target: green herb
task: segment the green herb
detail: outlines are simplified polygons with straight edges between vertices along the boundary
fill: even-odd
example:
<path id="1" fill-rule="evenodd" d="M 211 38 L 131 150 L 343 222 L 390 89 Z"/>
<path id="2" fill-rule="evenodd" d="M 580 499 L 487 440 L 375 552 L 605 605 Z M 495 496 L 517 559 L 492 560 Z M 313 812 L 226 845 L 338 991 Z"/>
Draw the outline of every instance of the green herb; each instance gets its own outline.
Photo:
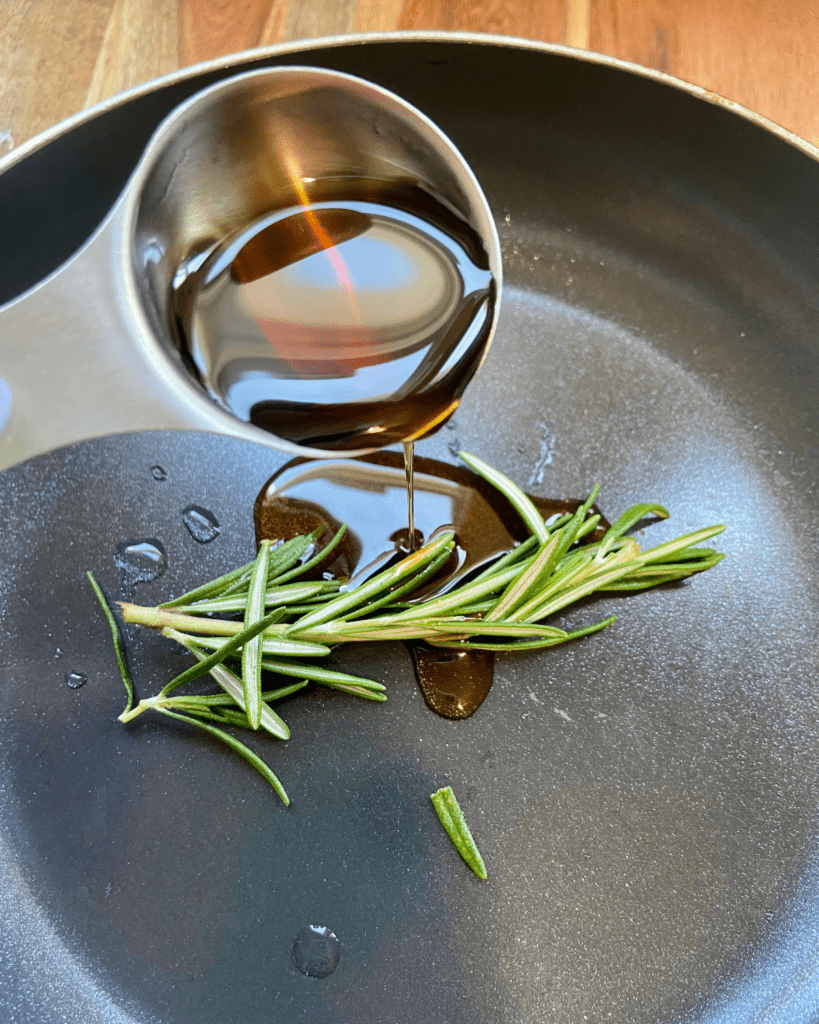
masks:
<path id="1" fill-rule="evenodd" d="M 486 867 L 451 787 L 448 786 L 437 791 L 431 795 L 431 801 L 444 828 L 463 859 L 473 872 L 482 880 L 487 880 Z"/>
<path id="2" fill-rule="evenodd" d="M 288 739 L 290 730 L 269 704 L 293 692 L 293 685 L 262 691 L 263 671 L 331 687 L 368 700 L 386 700 L 382 683 L 315 665 L 336 644 L 381 640 L 420 640 L 446 648 L 510 651 L 550 647 L 594 633 L 616 620 L 613 614 L 589 626 L 566 630 L 547 624 L 544 620 L 594 592 L 638 590 L 682 579 L 712 567 L 725 556 L 700 544 L 725 530 L 723 525 L 708 527 L 644 551 L 626 532 L 647 516 L 667 518 L 667 509 L 655 504 L 632 505 L 595 543 L 588 540 L 601 518 L 592 512 L 597 487 L 575 513 L 546 524 L 526 495 L 511 480 L 476 457 L 462 452 L 463 461 L 502 492 L 527 525 L 532 535 L 474 578 L 441 596 L 411 601 L 412 592 L 436 574 L 447 560 L 456 542 L 448 531 L 354 589 L 346 590 L 340 581 L 291 582 L 317 564 L 341 541 L 346 527 L 341 528 L 326 547 L 299 564 L 316 542 L 317 533 L 294 538 L 274 549 L 263 541 L 256 560 L 153 609 L 125 602 L 119 604 L 123 620 L 157 629 L 189 650 L 196 662 L 169 682 L 157 696 L 134 703 L 134 693 L 117 624 L 97 583 L 88 574 L 112 630 L 119 667 L 128 697 L 120 720 L 127 723 L 149 709 L 196 724 L 221 739 L 258 769 L 258 757 L 220 728 L 225 725 L 265 731 L 276 738 Z M 225 692 L 216 703 L 212 695 L 170 696 L 208 672 Z M 282 796 L 284 792 L 267 768 L 261 773 Z"/>
<path id="3" fill-rule="evenodd" d="M 126 708 L 124 713 L 128 713 L 133 705 L 134 697 L 134 689 L 127 663 L 124 643 L 116 620 L 100 587 L 90 571 L 86 573 L 87 577 L 102 609 L 111 632 L 118 665 L 127 696 Z"/>

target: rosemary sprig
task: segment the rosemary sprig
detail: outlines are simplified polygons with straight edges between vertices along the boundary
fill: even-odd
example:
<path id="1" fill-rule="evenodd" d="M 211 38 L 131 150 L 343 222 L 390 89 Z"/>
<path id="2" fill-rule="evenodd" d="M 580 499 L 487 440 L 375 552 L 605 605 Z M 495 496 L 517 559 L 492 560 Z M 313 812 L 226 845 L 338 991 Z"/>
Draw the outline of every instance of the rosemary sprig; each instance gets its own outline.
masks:
<path id="1" fill-rule="evenodd" d="M 476 457 L 462 452 L 463 461 L 497 488 L 522 517 L 532 535 L 473 578 L 444 593 L 412 601 L 412 593 L 440 572 L 455 544 L 453 533 L 444 532 L 416 551 L 354 588 L 337 581 L 292 582 L 328 557 L 344 536 L 343 526 L 323 550 L 312 552 L 318 533 L 302 535 L 273 548 L 263 541 L 256 560 L 153 609 L 121 602 L 122 620 L 155 628 L 190 651 L 196 662 L 165 685 L 157 696 L 134 703 L 134 693 L 117 624 L 95 580 L 88 574 L 111 629 L 128 702 L 119 720 L 129 722 L 148 709 L 191 722 L 221 738 L 257 768 L 258 756 L 220 729 L 220 725 L 263 730 L 278 739 L 288 739 L 290 730 L 269 704 L 311 682 L 371 700 L 386 700 L 383 684 L 314 664 L 337 644 L 381 640 L 423 640 L 436 646 L 470 650 L 517 651 L 550 647 L 583 637 L 611 625 L 615 616 L 569 631 L 545 623 L 546 618 L 595 592 L 631 591 L 679 580 L 716 565 L 724 555 L 698 545 L 723 531 L 722 525 L 705 528 L 645 550 L 626 532 L 646 517 L 667 518 L 667 509 L 647 502 L 632 506 L 610 526 L 600 542 L 587 542 L 601 518 L 592 511 L 597 486 L 574 513 L 545 523 L 528 497 L 511 480 Z M 221 695 L 170 695 L 208 672 L 224 691 Z M 271 691 L 262 691 L 262 672 L 299 680 Z M 458 824 L 449 796 L 437 801 Z M 282 796 L 278 780 L 267 769 L 261 773 Z"/>

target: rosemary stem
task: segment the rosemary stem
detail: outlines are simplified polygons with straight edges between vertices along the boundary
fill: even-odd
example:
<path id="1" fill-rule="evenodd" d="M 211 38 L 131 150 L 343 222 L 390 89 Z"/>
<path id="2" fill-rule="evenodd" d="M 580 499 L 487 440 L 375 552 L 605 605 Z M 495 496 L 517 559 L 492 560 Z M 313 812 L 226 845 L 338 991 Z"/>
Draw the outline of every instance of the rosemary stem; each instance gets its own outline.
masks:
<path id="1" fill-rule="evenodd" d="M 134 719 L 140 715 L 145 711 L 157 706 L 161 703 L 161 697 L 143 698 L 138 704 L 133 707 L 126 709 L 117 719 L 124 724 Z"/>

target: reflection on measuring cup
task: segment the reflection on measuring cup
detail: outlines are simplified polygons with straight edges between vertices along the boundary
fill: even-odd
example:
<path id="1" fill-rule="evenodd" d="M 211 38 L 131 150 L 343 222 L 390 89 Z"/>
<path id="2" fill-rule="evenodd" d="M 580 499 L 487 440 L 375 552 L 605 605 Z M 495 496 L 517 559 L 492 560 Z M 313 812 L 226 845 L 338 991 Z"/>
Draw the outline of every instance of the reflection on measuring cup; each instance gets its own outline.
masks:
<path id="1" fill-rule="evenodd" d="M 502 260 L 494 222 L 478 183 L 455 147 L 423 114 L 381 88 L 344 74 L 315 68 L 283 67 L 250 72 L 213 85 L 178 107 L 159 127 L 110 217 L 84 249 L 54 275 L 0 313 L 0 372 L 14 392 L 38 362 L 37 406 L 16 417 L 2 457 L 5 464 L 71 440 L 119 431 L 171 427 L 207 429 L 242 436 L 299 454 L 370 450 L 430 433 L 450 415 L 487 350 L 497 319 Z"/>

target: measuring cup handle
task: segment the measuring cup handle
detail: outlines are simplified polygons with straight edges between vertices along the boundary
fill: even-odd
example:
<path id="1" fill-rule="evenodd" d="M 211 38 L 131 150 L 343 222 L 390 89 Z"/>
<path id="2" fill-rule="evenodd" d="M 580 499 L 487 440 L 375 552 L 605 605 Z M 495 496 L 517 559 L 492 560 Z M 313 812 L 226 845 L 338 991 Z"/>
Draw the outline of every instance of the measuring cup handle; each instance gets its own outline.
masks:
<path id="1" fill-rule="evenodd" d="M 0 469 L 63 445 L 105 434 L 167 428 L 209 428 L 207 418 L 164 386 L 138 345 L 133 344 L 132 330 L 118 297 L 114 276 L 116 261 L 112 248 L 116 209 L 91 240 L 55 273 L 21 297 L 0 309 L 0 377 L 4 401 L 0 413 Z"/>

